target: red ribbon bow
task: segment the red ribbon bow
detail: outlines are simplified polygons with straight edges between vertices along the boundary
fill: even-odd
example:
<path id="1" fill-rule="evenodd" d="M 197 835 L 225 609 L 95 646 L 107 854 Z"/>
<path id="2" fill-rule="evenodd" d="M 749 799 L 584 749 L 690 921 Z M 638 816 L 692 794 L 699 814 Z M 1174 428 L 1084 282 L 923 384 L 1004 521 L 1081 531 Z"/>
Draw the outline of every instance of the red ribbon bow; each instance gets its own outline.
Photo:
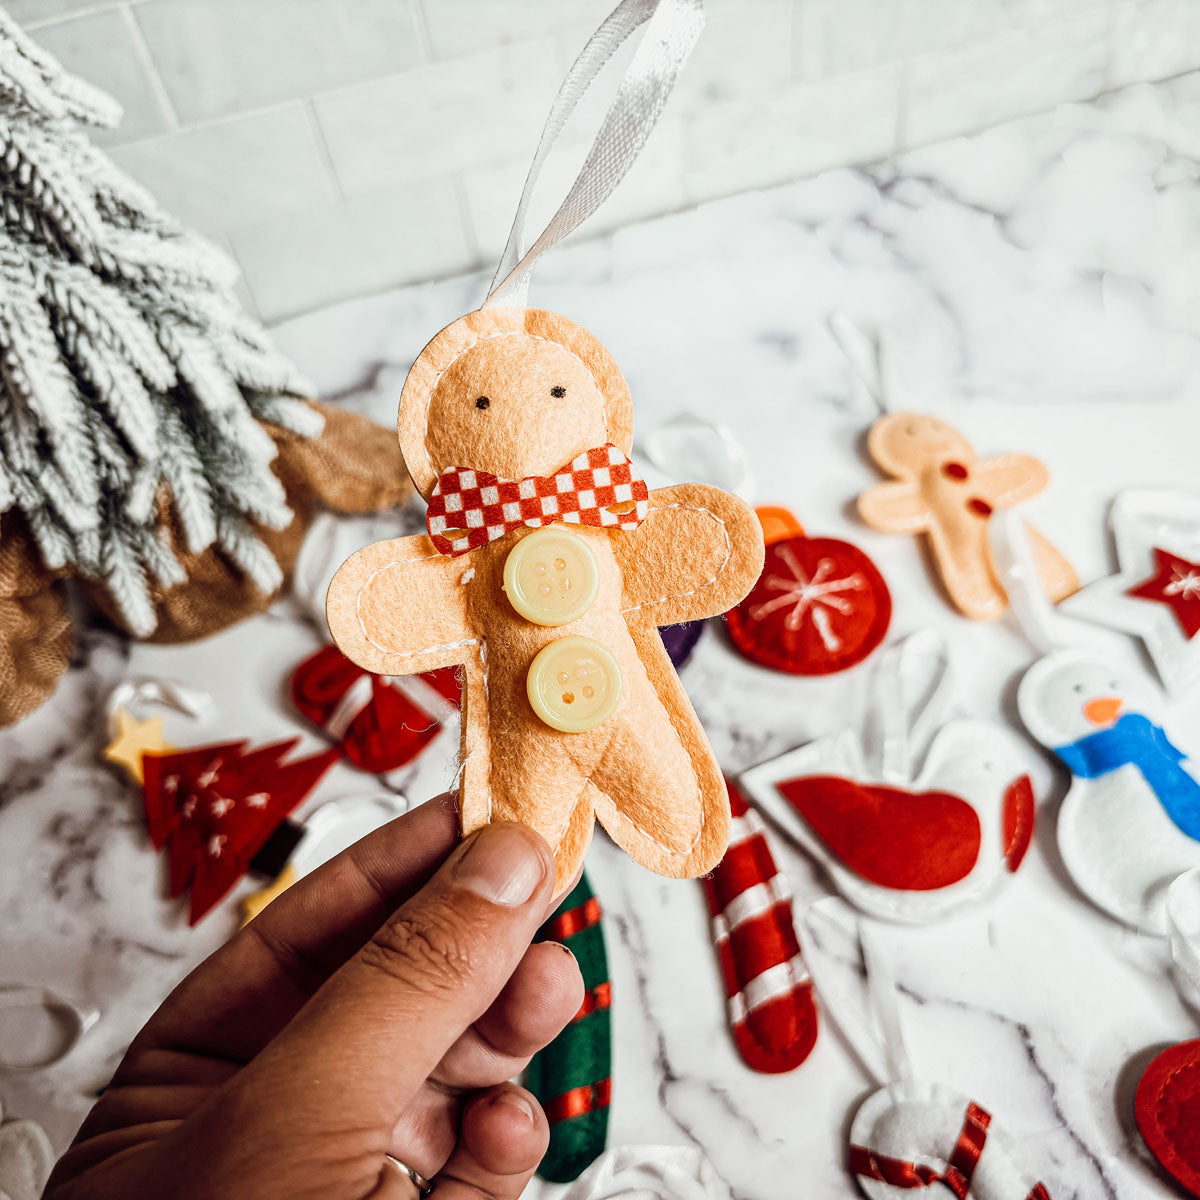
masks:
<path id="1" fill-rule="evenodd" d="M 622 449 L 610 443 L 586 450 L 552 476 L 530 476 L 517 481 L 472 468 L 457 467 L 442 473 L 433 489 L 427 512 L 427 532 L 440 554 L 456 556 L 497 539 L 522 526 L 539 527 L 558 522 L 633 530 L 644 520 L 648 510 L 649 490 Z"/>

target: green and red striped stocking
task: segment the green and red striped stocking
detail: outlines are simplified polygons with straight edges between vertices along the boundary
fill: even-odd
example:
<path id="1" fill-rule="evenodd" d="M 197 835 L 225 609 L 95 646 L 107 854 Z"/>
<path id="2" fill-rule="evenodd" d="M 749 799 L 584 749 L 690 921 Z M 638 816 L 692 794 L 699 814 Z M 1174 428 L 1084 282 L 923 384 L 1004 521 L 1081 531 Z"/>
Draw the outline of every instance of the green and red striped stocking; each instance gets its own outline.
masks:
<path id="1" fill-rule="evenodd" d="M 550 1124 L 550 1145 L 537 1173 L 551 1182 L 573 1182 L 605 1148 L 611 1091 L 611 1038 L 610 1015 L 611 989 L 599 905 L 584 874 L 553 916 L 540 928 L 536 941 L 553 940 L 568 945 L 578 961 L 587 991 L 578 1013 L 554 1041 L 531 1059 L 525 1083 L 542 1104 Z"/>

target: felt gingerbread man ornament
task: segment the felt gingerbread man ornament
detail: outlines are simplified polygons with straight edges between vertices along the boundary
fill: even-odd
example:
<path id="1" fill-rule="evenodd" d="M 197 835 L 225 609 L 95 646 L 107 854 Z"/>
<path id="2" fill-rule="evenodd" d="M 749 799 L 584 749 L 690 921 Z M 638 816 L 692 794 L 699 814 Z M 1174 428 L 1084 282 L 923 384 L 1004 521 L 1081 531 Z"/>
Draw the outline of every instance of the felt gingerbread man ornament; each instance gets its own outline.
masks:
<path id="1" fill-rule="evenodd" d="M 979 460 L 965 436 L 933 416 L 893 411 L 877 419 L 868 434 L 868 449 L 876 464 L 895 480 L 863 492 L 858 501 L 859 514 L 867 524 L 881 532 L 927 534 L 935 562 L 951 600 L 968 618 L 997 619 L 1008 605 L 992 559 L 988 533 L 989 519 L 996 510 L 1008 508 L 1041 492 L 1049 481 L 1045 465 L 1029 455 L 1010 453 Z M 1047 596 L 1056 603 L 1078 588 L 1076 573 L 1058 550 L 1032 527 L 1028 530 L 1038 573 Z"/>
<path id="2" fill-rule="evenodd" d="M 763 539 L 753 511 L 739 498 L 708 485 L 685 484 L 649 491 L 631 464 L 632 407 L 629 389 L 616 363 L 595 337 L 558 314 L 522 307 L 494 306 L 469 313 L 440 332 L 420 353 L 403 388 L 398 424 L 401 449 L 415 484 L 429 503 L 426 535 L 377 542 L 348 558 L 330 583 L 326 611 L 335 643 L 368 672 L 401 676 L 459 664 L 464 671 L 460 801 L 464 834 L 492 820 L 519 820 L 539 830 L 557 853 L 559 892 L 572 880 L 589 846 L 594 817 L 636 861 L 673 878 L 703 875 L 719 861 L 728 840 L 730 810 L 722 775 L 656 629 L 725 612 L 748 593 L 763 566 Z"/>

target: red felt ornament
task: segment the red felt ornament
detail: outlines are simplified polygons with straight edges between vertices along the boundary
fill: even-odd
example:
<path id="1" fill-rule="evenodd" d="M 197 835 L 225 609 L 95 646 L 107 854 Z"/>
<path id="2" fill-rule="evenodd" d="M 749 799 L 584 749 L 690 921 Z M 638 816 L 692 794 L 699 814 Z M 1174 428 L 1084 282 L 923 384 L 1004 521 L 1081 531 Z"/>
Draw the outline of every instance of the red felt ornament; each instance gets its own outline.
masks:
<path id="1" fill-rule="evenodd" d="M 439 733 L 440 721 L 388 678 L 371 674 L 356 665 L 331 644 L 313 653 L 296 668 L 292 680 L 292 700 L 300 713 L 324 729 L 337 742 L 348 760 L 360 768 L 371 773 L 385 773 L 409 763 Z M 457 706 L 461 692 L 457 668 L 447 668 L 422 676 L 444 700 Z"/>
<path id="2" fill-rule="evenodd" d="M 1172 1046 L 1155 1057 L 1142 1075 L 1135 1093 L 1135 1118 L 1145 1143 L 1165 1170 L 1191 1195 L 1200 1197 L 1200 1038 Z"/>
<path id="3" fill-rule="evenodd" d="M 284 759 L 300 739 L 290 739 L 247 752 L 244 740 L 171 753 L 145 753 L 141 760 L 145 808 L 150 836 L 155 848 L 168 850 L 170 896 L 177 897 L 190 888 L 189 925 L 194 925 L 223 898 L 248 869 L 252 860 L 288 815 L 301 803 L 341 753 L 336 748 L 285 763 Z"/>
<path id="4" fill-rule="evenodd" d="M 879 754 L 869 754 L 867 739 L 848 729 L 814 741 L 749 770 L 740 778 L 743 787 L 782 830 L 821 863 L 840 892 L 866 913 L 906 923 L 930 922 L 986 897 L 1019 867 L 1031 842 L 1036 806 L 1029 775 L 1021 770 L 1026 748 L 1003 727 L 963 718 L 942 719 L 952 692 L 948 647 L 940 636 L 925 630 L 894 646 L 882 655 L 872 682 L 870 712 L 864 724 L 879 729 Z"/>
<path id="5" fill-rule="evenodd" d="M 1194 562 L 1159 547 L 1153 547 L 1155 573 L 1128 590 L 1128 596 L 1162 603 L 1172 610 L 1185 638 L 1191 639 L 1200 634 L 1200 562 Z"/>
<path id="6" fill-rule="evenodd" d="M 761 665 L 799 675 L 822 675 L 845 670 L 866 658 L 883 640 L 890 621 L 892 602 L 886 583 L 872 561 L 858 547 L 839 539 L 806 537 L 802 527 L 787 509 L 769 507 L 756 510 L 765 533 L 766 551 L 763 572 L 751 593 L 725 616 L 730 638 L 743 655 Z"/>
<path id="7" fill-rule="evenodd" d="M 934 890 L 952 885 L 969 875 L 977 863 L 981 842 L 981 824 L 975 809 L 959 796 L 938 790 L 917 792 L 902 788 L 863 784 L 837 776 L 817 775 L 781 781 L 776 787 L 826 845 L 848 868 L 864 879 L 885 888 L 904 890 Z"/>
<path id="8" fill-rule="evenodd" d="M 760 820 L 733 783 L 727 780 L 732 816 L 730 845 L 723 859 L 711 875 L 702 879 L 712 922 L 713 936 L 726 988 L 730 1023 L 740 1055 L 751 1068 L 764 1073 L 782 1073 L 796 1068 L 809 1056 L 819 1031 L 812 982 L 805 967 L 795 931 L 791 892 L 775 863 Z"/>

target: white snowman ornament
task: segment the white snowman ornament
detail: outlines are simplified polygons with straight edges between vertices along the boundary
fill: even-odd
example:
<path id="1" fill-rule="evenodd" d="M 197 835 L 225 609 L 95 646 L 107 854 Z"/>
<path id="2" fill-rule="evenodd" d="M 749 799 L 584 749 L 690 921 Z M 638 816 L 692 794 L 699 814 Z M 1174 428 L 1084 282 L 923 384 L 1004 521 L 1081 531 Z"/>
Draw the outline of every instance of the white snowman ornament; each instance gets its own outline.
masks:
<path id="1" fill-rule="evenodd" d="M 1058 843 L 1066 866 L 1076 885 L 1098 906 L 1130 927 L 1160 935 L 1167 934 L 1166 898 L 1169 887 L 1181 873 L 1200 866 L 1200 779 L 1195 766 L 1146 712 L 1151 705 L 1147 690 L 1117 670 L 1082 651 L 1060 648 L 1040 659 L 1024 676 L 1018 694 L 1019 713 L 1030 734 L 1068 766 L 1074 776 L 1058 820 Z"/>

